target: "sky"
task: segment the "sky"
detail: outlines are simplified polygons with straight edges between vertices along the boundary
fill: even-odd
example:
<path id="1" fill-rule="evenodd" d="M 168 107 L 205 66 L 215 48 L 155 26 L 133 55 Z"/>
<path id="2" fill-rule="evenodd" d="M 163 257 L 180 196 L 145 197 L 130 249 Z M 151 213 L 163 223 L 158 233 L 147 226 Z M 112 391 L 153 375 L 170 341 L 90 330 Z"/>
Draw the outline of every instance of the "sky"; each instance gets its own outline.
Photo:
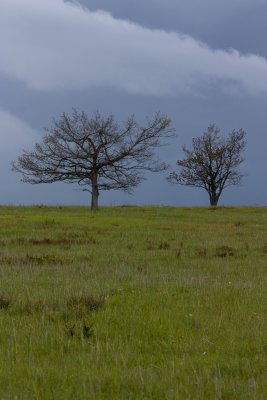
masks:
<path id="1" fill-rule="evenodd" d="M 177 135 L 175 139 L 170 139 L 160 151 L 162 160 L 170 163 L 175 170 L 175 161 L 183 156 L 181 146 L 186 144 L 189 148 L 193 137 L 202 135 L 210 124 L 215 123 L 226 137 L 233 129 L 244 129 L 247 133 L 247 146 L 245 152 L 245 161 L 239 169 L 246 175 L 241 185 L 225 189 L 220 200 L 220 205 L 267 205 L 266 159 L 267 85 L 267 0 L 127 0 L 86 0 L 74 1 L 52 0 L 0 0 L 0 178 L 2 185 L 0 204 L 28 205 L 37 204 L 70 204 L 85 205 L 89 203 L 88 193 L 71 184 L 61 183 L 34 185 L 22 183 L 19 174 L 11 171 L 10 162 L 18 157 L 24 149 L 29 150 L 43 137 L 45 127 L 51 126 L 53 118 L 57 119 L 63 112 L 69 113 L 74 108 L 85 111 L 90 116 L 97 110 L 106 115 L 113 113 L 119 122 L 133 114 L 140 123 L 158 111 L 169 115 Z M 158 204 L 182 206 L 208 205 L 208 194 L 200 189 L 169 184 L 166 180 L 166 173 L 146 174 L 146 180 L 130 195 L 120 191 L 101 192 L 99 205 L 142 204 Z"/>

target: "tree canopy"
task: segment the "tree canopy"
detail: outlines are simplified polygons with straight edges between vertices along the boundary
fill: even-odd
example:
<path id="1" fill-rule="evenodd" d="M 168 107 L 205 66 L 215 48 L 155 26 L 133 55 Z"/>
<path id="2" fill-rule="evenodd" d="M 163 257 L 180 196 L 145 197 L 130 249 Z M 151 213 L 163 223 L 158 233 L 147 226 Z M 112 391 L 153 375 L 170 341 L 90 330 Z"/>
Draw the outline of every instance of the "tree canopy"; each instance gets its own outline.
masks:
<path id="1" fill-rule="evenodd" d="M 72 182 L 76 183 L 85 190 L 91 192 L 91 208 L 95 211 L 98 207 L 99 191 L 103 190 L 120 189 L 126 191 L 130 191 L 144 179 L 144 171 L 158 172 L 167 169 L 167 164 L 160 161 L 155 150 L 162 145 L 162 138 L 174 137 L 174 130 L 171 126 L 171 121 L 169 117 L 158 112 L 143 125 L 138 124 L 133 115 L 119 125 L 112 114 L 106 117 L 96 111 L 90 119 L 85 112 L 74 110 L 70 116 L 64 112 L 58 120 L 54 120 L 52 126 L 46 130 L 46 134 L 40 143 L 36 143 L 34 149 L 30 151 L 24 151 L 12 165 L 13 170 L 21 173 L 23 181 L 31 184 L 52 183 L 57 181 Z"/>
<path id="2" fill-rule="evenodd" d="M 244 160 L 242 153 L 246 145 L 245 135 L 247 134 L 241 129 L 237 131 L 233 130 L 226 139 L 220 134 L 220 130 L 213 123 L 202 136 L 197 137 L 192 139 L 192 149 L 189 149 L 185 146 L 181 147 L 186 158 L 176 161 L 179 168 L 179 172 L 172 171 L 167 179 L 172 183 L 188 186 L 202 188 L 207 191 L 209 195 L 210 205 L 216 206 L 223 191 L 228 186 L 240 184 L 243 176 L 238 169 L 239 166 Z"/>

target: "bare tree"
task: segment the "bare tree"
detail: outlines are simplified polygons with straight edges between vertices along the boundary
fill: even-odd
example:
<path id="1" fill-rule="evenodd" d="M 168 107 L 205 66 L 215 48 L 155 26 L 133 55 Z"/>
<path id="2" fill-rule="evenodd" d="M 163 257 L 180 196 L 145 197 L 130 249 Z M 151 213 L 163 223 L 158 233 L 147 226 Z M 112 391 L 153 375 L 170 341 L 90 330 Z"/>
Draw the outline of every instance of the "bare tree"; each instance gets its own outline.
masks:
<path id="1" fill-rule="evenodd" d="M 116 122 L 112 114 L 104 118 L 98 111 L 89 119 L 85 113 L 74 110 L 71 116 L 63 113 L 58 121 L 54 120 L 51 128 L 46 129 L 46 133 L 42 141 L 36 144 L 32 151 L 25 151 L 17 160 L 12 162 L 12 170 L 22 173 L 23 177 L 22 181 L 33 184 L 50 183 L 58 181 L 73 182 L 78 184 L 85 190 L 91 192 L 91 210 L 97 210 L 99 193 L 100 190 L 120 189 L 130 192 L 133 187 L 137 186 L 144 177 L 144 170 L 158 172 L 166 169 L 167 165 L 159 160 L 156 154 L 156 150 L 161 144 L 161 139 L 174 136 L 174 131 L 171 127 L 171 119 L 157 112 L 151 120 L 147 119 L 145 126 L 140 126 L 135 120 L 133 116 L 120 125 Z"/>
<path id="2" fill-rule="evenodd" d="M 186 158 L 177 161 L 177 165 L 181 168 L 180 173 L 172 172 L 167 179 L 172 183 L 188 186 L 203 188 L 208 192 L 211 206 L 216 206 L 223 191 L 226 187 L 233 185 L 238 185 L 244 175 L 239 172 L 238 167 L 244 160 L 241 154 L 246 145 L 245 137 L 246 133 L 241 129 L 237 131 L 233 130 L 226 139 L 220 135 L 220 131 L 213 123 L 203 135 L 192 140 L 192 150 L 188 149 L 184 146 L 182 148 Z"/>

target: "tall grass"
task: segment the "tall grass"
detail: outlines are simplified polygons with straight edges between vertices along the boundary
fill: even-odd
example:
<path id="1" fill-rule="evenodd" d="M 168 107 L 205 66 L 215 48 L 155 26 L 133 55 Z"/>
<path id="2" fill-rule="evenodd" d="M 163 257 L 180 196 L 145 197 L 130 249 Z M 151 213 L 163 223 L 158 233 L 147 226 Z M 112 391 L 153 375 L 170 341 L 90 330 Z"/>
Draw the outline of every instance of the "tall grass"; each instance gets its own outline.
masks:
<path id="1" fill-rule="evenodd" d="M 9 399 L 235 399 L 267 399 L 267 326 L 266 322 L 267 300 L 267 207 L 225 208 L 124 207 L 102 208 L 96 215 L 83 207 L 0 207 L 0 398 Z"/>

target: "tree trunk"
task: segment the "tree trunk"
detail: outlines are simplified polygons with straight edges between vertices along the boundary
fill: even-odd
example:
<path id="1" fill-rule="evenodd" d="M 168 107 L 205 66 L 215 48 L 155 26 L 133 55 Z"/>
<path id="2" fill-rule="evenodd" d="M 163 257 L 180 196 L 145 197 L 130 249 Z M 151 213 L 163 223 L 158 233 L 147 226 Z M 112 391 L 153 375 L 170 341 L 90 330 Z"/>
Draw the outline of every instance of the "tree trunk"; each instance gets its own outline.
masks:
<path id="1" fill-rule="evenodd" d="M 95 173 L 92 178 L 92 184 L 91 201 L 91 210 L 93 211 L 97 211 L 98 209 L 98 201 L 99 193 L 97 179 L 97 173 Z"/>
<path id="2" fill-rule="evenodd" d="M 210 199 L 210 205 L 213 206 L 217 206 L 218 200 L 219 200 L 219 196 L 215 193 L 217 192 L 212 192 L 209 194 L 210 196 L 209 195 Z"/>

